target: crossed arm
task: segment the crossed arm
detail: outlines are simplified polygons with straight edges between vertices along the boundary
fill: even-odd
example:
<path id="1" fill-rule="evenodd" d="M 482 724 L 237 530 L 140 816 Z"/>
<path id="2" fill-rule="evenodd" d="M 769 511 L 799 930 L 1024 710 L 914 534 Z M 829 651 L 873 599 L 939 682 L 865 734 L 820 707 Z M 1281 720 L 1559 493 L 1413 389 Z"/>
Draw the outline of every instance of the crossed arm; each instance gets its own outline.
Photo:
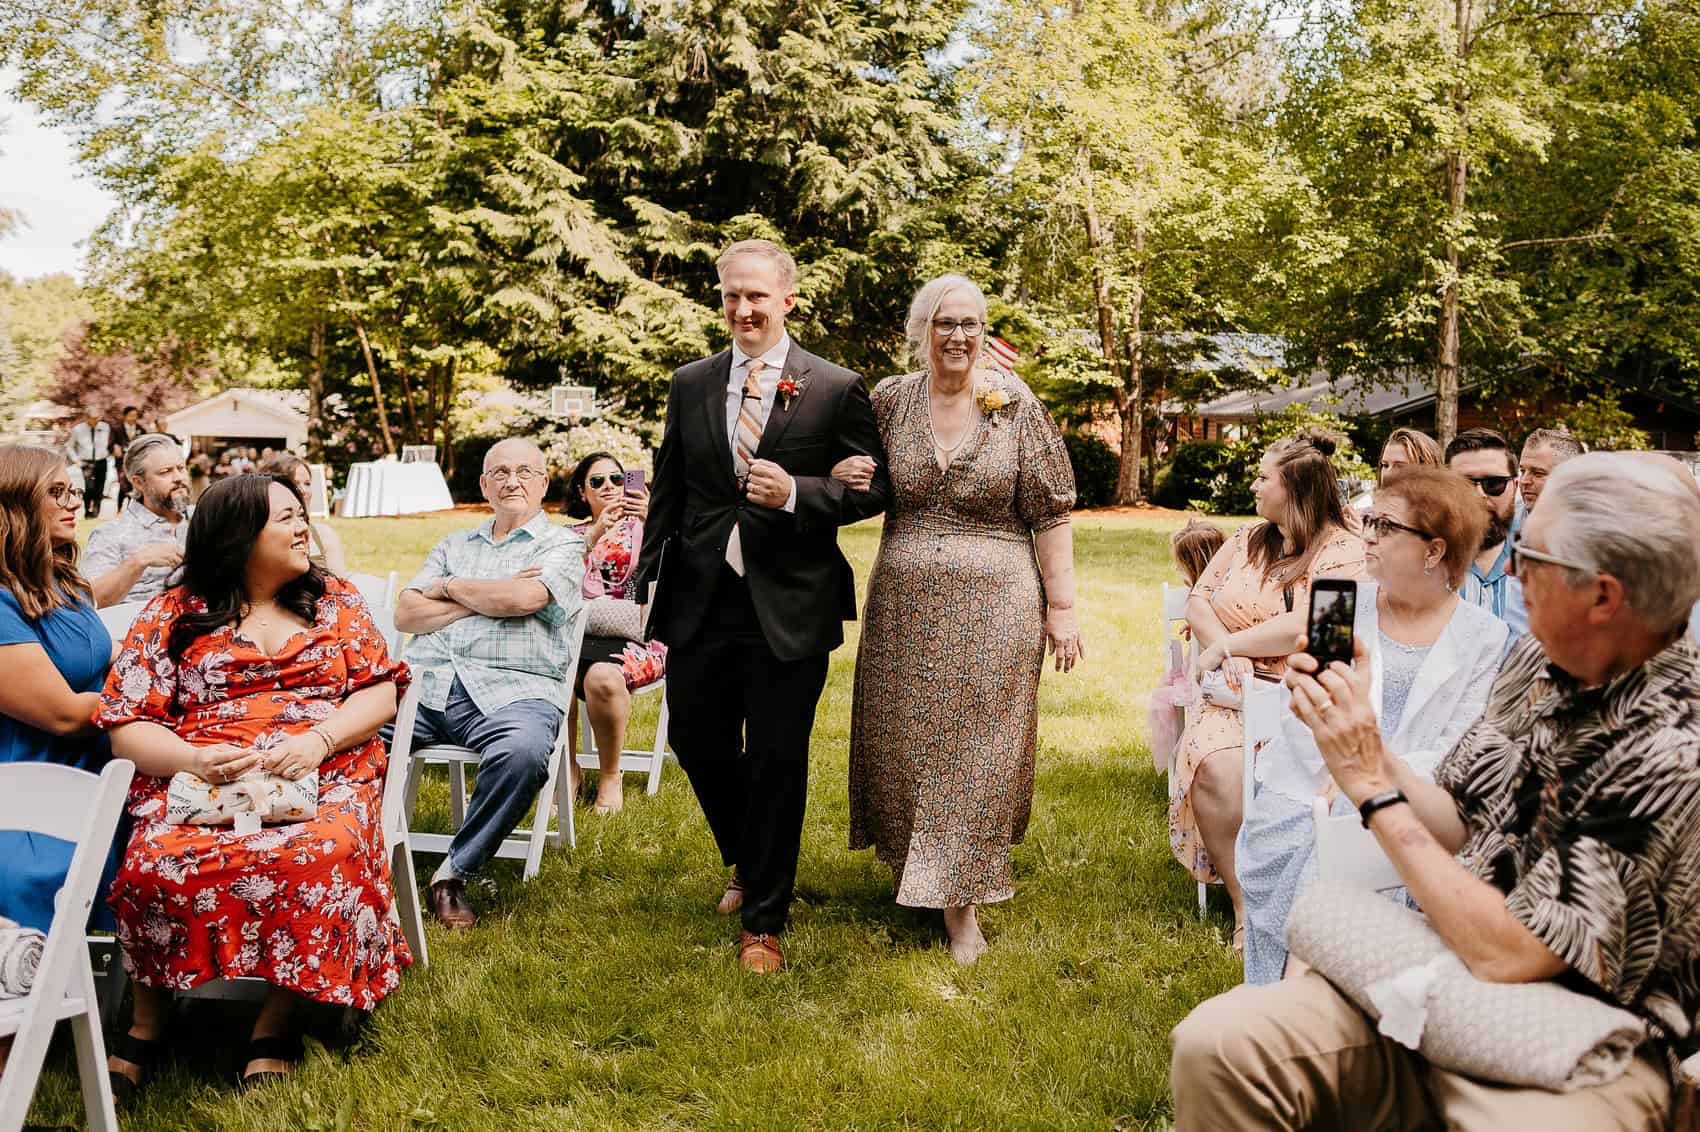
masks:
<path id="1" fill-rule="evenodd" d="M 527 567 L 510 578 L 478 579 L 450 575 L 432 582 L 424 590 L 408 588 L 398 597 L 395 615 L 396 628 L 402 632 L 414 634 L 430 633 L 467 616 L 480 615 L 495 618 L 527 616 L 544 608 L 551 600 L 550 592 L 540 579 L 542 572 L 538 567 Z"/>

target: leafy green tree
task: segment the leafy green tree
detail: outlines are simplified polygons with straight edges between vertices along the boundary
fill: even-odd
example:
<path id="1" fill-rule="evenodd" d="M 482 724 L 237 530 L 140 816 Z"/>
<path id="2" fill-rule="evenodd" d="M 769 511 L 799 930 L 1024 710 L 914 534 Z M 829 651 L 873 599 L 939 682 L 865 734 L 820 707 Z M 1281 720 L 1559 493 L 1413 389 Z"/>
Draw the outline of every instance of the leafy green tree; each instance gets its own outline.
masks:
<path id="1" fill-rule="evenodd" d="M 1011 0 L 987 6 L 979 41 L 984 51 L 964 79 L 973 108 L 990 132 L 1001 172 L 992 179 L 993 207 L 1015 217 L 1023 232 L 1012 254 L 1011 274 L 1065 344 L 1038 365 L 1037 382 L 1095 387 L 1112 402 L 1122 435 L 1116 502 L 1131 503 L 1142 498 L 1141 459 L 1153 397 L 1185 368 L 1153 366 L 1164 340 L 1196 342 L 1195 334 L 1236 327 L 1251 313 L 1243 297 L 1279 285 L 1284 261 L 1269 236 L 1281 211 L 1302 208 L 1302 185 L 1285 160 L 1266 146 L 1249 108 L 1237 106 L 1209 77 L 1214 65 L 1256 42 L 1258 32 L 1233 25 L 1231 9 L 1165 11 L 1135 0 L 1077 0 L 1066 6 L 1035 0 Z M 1095 363 L 1069 338 L 1086 324 L 1095 328 Z"/>

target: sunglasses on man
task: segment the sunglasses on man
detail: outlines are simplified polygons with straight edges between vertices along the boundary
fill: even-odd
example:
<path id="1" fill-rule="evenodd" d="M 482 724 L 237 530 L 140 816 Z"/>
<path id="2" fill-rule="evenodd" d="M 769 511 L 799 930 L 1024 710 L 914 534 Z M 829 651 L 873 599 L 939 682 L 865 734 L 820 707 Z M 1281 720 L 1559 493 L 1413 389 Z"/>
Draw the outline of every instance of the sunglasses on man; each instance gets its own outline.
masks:
<path id="1" fill-rule="evenodd" d="M 1514 482 L 1515 477 L 1507 475 L 1498 475 L 1494 476 L 1465 476 L 1468 480 L 1480 489 L 1485 496 L 1492 498 L 1496 498 L 1502 495 L 1510 483 Z"/>

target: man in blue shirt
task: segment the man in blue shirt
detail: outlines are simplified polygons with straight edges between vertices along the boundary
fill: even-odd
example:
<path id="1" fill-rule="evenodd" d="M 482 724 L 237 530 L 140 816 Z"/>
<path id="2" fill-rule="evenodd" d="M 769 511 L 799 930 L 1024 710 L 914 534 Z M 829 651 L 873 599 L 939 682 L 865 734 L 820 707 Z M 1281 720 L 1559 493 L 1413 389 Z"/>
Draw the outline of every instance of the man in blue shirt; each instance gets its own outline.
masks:
<path id="1" fill-rule="evenodd" d="M 1447 465 L 1470 480 L 1480 493 L 1489 516 L 1489 526 L 1479 550 L 1459 590 L 1459 597 L 1491 612 L 1510 627 L 1507 650 L 1528 630 L 1528 618 L 1519 581 L 1507 573 L 1509 554 L 1508 540 L 1513 522 L 1517 493 L 1517 463 L 1504 436 L 1492 429 L 1476 428 L 1459 433 L 1445 449 Z"/>

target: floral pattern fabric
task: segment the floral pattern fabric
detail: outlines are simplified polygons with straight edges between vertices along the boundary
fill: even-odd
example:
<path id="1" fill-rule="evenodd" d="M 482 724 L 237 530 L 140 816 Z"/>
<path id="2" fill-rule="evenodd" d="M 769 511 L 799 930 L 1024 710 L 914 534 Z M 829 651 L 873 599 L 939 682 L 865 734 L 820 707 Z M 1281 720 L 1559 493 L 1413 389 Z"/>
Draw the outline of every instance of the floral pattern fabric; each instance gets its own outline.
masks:
<path id="1" fill-rule="evenodd" d="M 1044 594 L 1034 548 L 1034 534 L 1067 522 L 1075 497 L 1072 468 L 1057 428 L 1033 394 L 1012 374 L 985 375 L 1007 398 L 994 410 L 981 403 L 970 434 L 943 472 L 935 459 L 924 372 L 886 379 L 872 396 L 894 490 L 869 588 L 856 670 L 850 758 L 850 846 L 869 847 L 894 872 L 897 902 L 909 906 L 946 907 L 1002 901 L 1013 895 L 1009 847 L 1023 839 L 1031 808 L 1037 737 L 1037 690 L 1044 657 Z"/>
<path id="2" fill-rule="evenodd" d="M 1172 853 L 1199 883 L 1216 883 L 1221 879 L 1204 845 L 1192 804 L 1191 786 L 1200 765 L 1214 754 L 1241 760 L 1244 730 L 1240 710 L 1201 703 L 1182 737 L 1169 803 L 1169 833 Z M 1193 587 L 1192 595 L 1206 598 L 1228 632 L 1239 632 L 1282 614 L 1289 608 L 1283 585 L 1265 581 L 1263 571 L 1250 560 L 1250 535 L 1263 524 L 1257 522 L 1241 528 L 1215 555 Z M 1308 609 L 1310 581 L 1317 577 L 1362 578 L 1365 569 L 1364 544 L 1359 534 L 1348 530 L 1335 530 L 1311 559 L 1309 573 L 1291 582 L 1291 610 Z M 1285 673 L 1285 657 L 1251 658 L 1253 670 L 1264 677 L 1278 678 Z"/>
<path id="3" fill-rule="evenodd" d="M 629 582 L 640 555 L 644 524 L 635 517 L 627 517 L 614 525 L 590 548 L 585 565 L 582 593 L 586 599 L 638 600 L 636 595 L 629 593 Z M 617 655 L 604 662 L 620 666 L 627 689 L 634 690 L 664 678 L 666 668 L 666 647 L 661 641 L 633 642 L 626 643 Z M 590 526 L 588 522 L 573 528 L 587 539 Z"/>
<path id="4" fill-rule="evenodd" d="M 127 802 L 136 824 L 110 895 L 127 970 L 144 985 L 184 990 L 221 977 L 256 976 L 312 999 L 370 1010 L 398 985 L 401 970 L 412 961 L 399 927 L 380 816 L 387 753 L 379 737 L 336 753 L 321 765 L 318 816 L 240 836 L 229 828 L 177 825 L 164 822 L 169 779 L 136 775 Z M 95 723 L 106 730 L 141 720 L 164 725 L 195 746 L 229 742 L 265 750 L 329 717 L 353 691 L 382 682 L 407 683 L 408 667 L 390 656 L 360 592 L 344 579 L 328 575 L 315 620 L 271 656 L 230 625 L 195 640 L 175 664 L 166 649 L 170 629 L 180 614 L 205 605 L 176 587 L 153 599 L 133 624 L 108 677 Z"/>

